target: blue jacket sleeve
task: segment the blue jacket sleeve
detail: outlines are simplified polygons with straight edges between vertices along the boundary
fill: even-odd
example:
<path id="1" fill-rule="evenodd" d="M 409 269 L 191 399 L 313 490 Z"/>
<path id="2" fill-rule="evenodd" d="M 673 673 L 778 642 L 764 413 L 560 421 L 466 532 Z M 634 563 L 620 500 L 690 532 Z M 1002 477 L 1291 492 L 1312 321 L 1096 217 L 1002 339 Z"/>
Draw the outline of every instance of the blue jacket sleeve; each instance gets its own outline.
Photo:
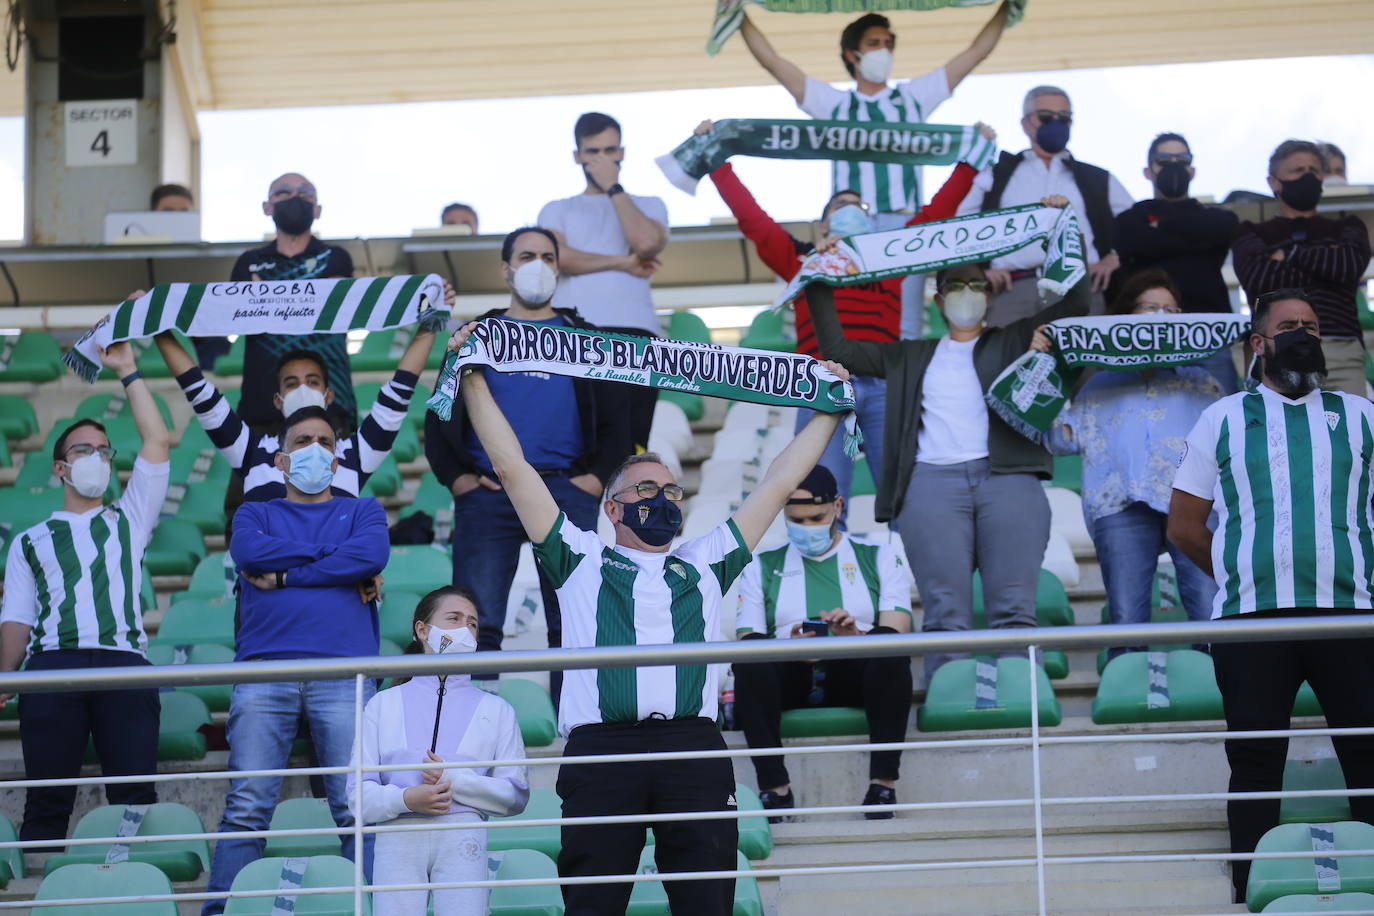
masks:
<path id="1" fill-rule="evenodd" d="M 286 582 L 288 587 L 329 587 L 354 584 L 383 572 L 389 557 L 389 538 L 385 511 L 375 499 L 363 498 L 357 500 L 358 506 L 356 525 L 349 539 L 328 555 L 314 561 L 290 569 Z"/>
<path id="2" fill-rule="evenodd" d="M 277 537 L 266 533 L 268 517 L 268 504 L 261 502 L 244 502 L 235 513 L 230 553 L 241 570 L 251 575 L 290 570 L 319 559 L 334 549 L 334 545 L 303 543 L 297 540 Z"/>

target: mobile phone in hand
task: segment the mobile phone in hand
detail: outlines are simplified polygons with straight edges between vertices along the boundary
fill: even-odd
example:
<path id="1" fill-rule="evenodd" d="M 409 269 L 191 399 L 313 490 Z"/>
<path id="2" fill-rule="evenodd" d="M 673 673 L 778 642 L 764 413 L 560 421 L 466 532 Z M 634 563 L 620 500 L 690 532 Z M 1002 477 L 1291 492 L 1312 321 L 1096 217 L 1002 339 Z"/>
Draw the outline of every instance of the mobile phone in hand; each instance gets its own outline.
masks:
<path id="1" fill-rule="evenodd" d="M 828 622 L 824 621 L 813 621 L 809 620 L 801 622 L 801 628 L 803 633 L 810 633 L 816 636 L 826 636 L 830 635 L 830 627 Z"/>

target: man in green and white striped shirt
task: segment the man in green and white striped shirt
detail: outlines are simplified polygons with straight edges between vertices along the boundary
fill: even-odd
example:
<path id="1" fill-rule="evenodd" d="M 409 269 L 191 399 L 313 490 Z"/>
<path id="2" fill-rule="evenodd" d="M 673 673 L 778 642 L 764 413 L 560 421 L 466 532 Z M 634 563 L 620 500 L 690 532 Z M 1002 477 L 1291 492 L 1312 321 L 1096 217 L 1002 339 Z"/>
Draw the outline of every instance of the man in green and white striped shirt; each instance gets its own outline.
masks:
<path id="1" fill-rule="evenodd" d="M 1364 398 L 1322 389 L 1326 374 L 1317 315 L 1304 291 L 1285 288 L 1262 296 L 1253 306 L 1250 345 L 1259 356 L 1264 375 L 1258 389 L 1223 398 L 1204 411 L 1186 442 L 1175 479 L 1168 534 L 1171 540 L 1219 583 L 1213 618 L 1297 617 L 1330 614 L 1371 614 L 1374 573 L 1374 405 Z M 1330 727 L 1374 727 L 1374 638 L 1213 644 L 1212 651 L 1229 730 L 1288 729 L 1295 697 L 1304 679 L 1312 685 Z M 1287 739 L 1227 741 L 1231 792 L 1271 792 L 1281 789 Z M 1265 832 L 1279 823 L 1279 799 L 1228 803 L 1232 851 L 1251 853 Z M 1332 738 L 1349 788 L 1374 788 L 1374 736 Z M 1374 824 L 1374 797 L 1350 797 L 1354 818 Z M 1244 901 L 1249 862 L 1235 862 L 1232 871 L 1238 901 Z M 1214 508 L 1218 518 L 1214 536 L 1206 523 Z"/>
<path id="2" fill-rule="evenodd" d="M 564 647 L 696 643 L 720 639 L 719 608 L 726 592 L 750 560 L 752 550 L 804 475 L 817 463 L 841 415 L 818 413 L 781 453 L 735 515 L 704 536 L 671 546 L 682 521 L 682 488 L 652 452 L 631 457 L 611 476 L 602 509 L 615 527 L 615 545 L 607 547 L 595 534 L 568 523 L 541 476 L 525 459 L 521 445 L 492 396 L 483 371 L 471 371 L 461 381 L 468 417 L 535 549 L 536 558 L 556 589 L 563 616 Z M 724 750 L 725 744 L 716 725 L 719 665 L 680 665 L 566 671 L 558 709 L 566 756 Z M 704 759 L 562 766 L 557 783 L 564 818 L 725 810 L 734 806 L 734 768 L 726 757 Z M 659 872 L 734 870 L 738 823 L 732 818 L 653 822 Z M 558 871 L 567 877 L 634 873 L 644 844 L 644 823 L 563 827 Z M 728 916 L 732 909 L 734 880 L 665 881 L 671 911 L 696 916 Z M 625 912 L 632 887 L 622 883 L 569 885 L 563 889 L 567 916 L 598 916 Z M 450 349 L 462 347 L 473 325 L 466 326 L 450 342 Z M 831 363 L 832 370 L 847 379 L 844 369 Z"/>
<path id="3" fill-rule="evenodd" d="M 113 452 L 103 426 L 94 420 L 79 420 L 60 435 L 53 450 L 53 474 L 61 480 L 64 508 L 13 538 L 7 559 L 4 601 L 0 616 L 0 671 L 15 671 L 28 657 L 27 670 L 147 666 L 140 600 L 143 555 L 167 492 L 169 469 L 168 433 L 151 394 L 137 370 L 129 343 L 116 344 L 102 354 L 105 365 L 120 378 L 143 443 L 124 494 L 109 506 L 102 503 L 111 475 Z M 155 773 L 160 706 L 156 688 L 113 692 L 84 691 L 28 694 L 19 699 L 20 731 L 27 778 L 71 778 L 79 775 L 88 740 L 92 740 L 105 776 Z M 76 787 L 28 788 L 21 840 L 65 838 L 75 798 Z M 106 794 L 110 804 L 142 804 L 157 801 L 153 785 L 147 783 L 110 785 Z"/>

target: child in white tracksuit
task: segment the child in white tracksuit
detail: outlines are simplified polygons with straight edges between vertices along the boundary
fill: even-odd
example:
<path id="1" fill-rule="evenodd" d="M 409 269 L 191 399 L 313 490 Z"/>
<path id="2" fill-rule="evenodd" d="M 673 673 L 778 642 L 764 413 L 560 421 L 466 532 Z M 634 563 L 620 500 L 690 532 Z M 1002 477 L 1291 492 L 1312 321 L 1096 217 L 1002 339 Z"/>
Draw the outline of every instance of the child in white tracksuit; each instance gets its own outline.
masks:
<path id="1" fill-rule="evenodd" d="M 417 677 L 377 694 L 367 704 L 354 754 L 361 748 L 363 766 L 414 763 L 417 769 L 363 774 L 361 819 L 367 824 L 461 823 L 521 813 L 529 799 L 525 766 L 423 770 L 425 761 L 521 760 L 525 755 L 516 715 L 507 702 L 472 685 L 467 675 Z M 377 834 L 373 883 L 380 885 L 480 881 L 488 878 L 485 828 L 424 831 L 401 831 Z M 425 596 L 417 605 L 413 625 L 415 637 L 406 653 L 450 653 L 476 650 L 477 612 L 469 591 L 447 586 Z M 488 888 L 435 889 L 434 916 L 484 916 L 487 912 Z M 373 895 L 374 916 L 425 916 L 428 890 L 381 892 Z M 355 777 L 349 776 L 349 798 L 354 797 Z"/>

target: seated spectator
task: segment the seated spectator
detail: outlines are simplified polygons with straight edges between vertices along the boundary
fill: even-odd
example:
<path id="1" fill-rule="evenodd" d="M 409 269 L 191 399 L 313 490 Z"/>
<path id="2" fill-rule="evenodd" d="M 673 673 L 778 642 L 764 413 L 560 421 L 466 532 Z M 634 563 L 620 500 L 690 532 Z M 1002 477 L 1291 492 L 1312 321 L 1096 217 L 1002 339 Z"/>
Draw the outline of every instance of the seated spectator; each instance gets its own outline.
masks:
<path id="1" fill-rule="evenodd" d="M 386 513 L 374 498 L 336 500 L 330 485 L 339 465 L 335 435 L 324 408 L 312 405 L 295 411 L 282 427 L 275 462 L 286 478 L 286 499 L 244 503 L 235 517 L 230 552 L 240 571 L 236 661 L 373 656 L 379 652 L 378 579 L 390 556 Z M 355 682 L 349 680 L 238 684 L 234 689 L 228 722 L 229 769 L 238 771 L 285 768 L 300 721 L 307 723 L 320 766 L 346 767 L 354 740 Z M 266 830 L 280 793 L 281 776 L 232 779 L 218 831 L 223 833 Z M 207 891 L 226 892 L 242 867 L 262 856 L 264 838 L 217 840 Z M 331 811 L 338 827 L 353 826 L 344 773 L 323 777 Z M 206 901 L 203 915 L 223 912 L 223 898 Z M 355 856 L 352 833 L 342 834 L 344 855 Z M 373 694 L 373 681 L 364 682 L 364 701 Z"/>
<path id="2" fill-rule="evenodd" d="M 174 211 L 183 212 L 195 209 L 194 197 L 190 189 L 178 184 L 164 184 L 158 186 L 151 191 L 149 209 L 153 211 Z"/>
<path id="3" fill-rule="evenodd" d="M 727 162 L 711 174 L 712 181 L 737 220 L 741 233 L 753 243 L 761 259 L 785 282 L 798 273 L 802 260 L 816 246 L 796 238 L 764 211 Z M 837 288 L 835 296 L 842 326 L 853 339 L 893 342 L 901 338 L 901 296 L 905 278 L 897 277 L 881 281 Z M 886 390 L 886 379 L 854 376 L 852 380 L 857 404 L 856 413 L 864 439 L 864 452 L 872 469 L 881 466 Z M 822 236 L 858 234 L 877 230 L 858 191 L 842 190 L 835 193 L 823 208 L 819 228 Z M 907 221 L 907 226 L 951 217 L 978 173 L 970 164 L 960 162 L 933 200 Z M 820 462 L 837 478 L 839 493 L 847 501 L 851 488 L 854 461 L 843 452 L 843 432 L 837 432 Z M 794 302 L 796 323 L 797 351 L 820 357 L 805 297 L 801 294 Z M 796 430 L 809 421 L 810 411 L 797 411 Z M 704 120 L 695 133 L 708 134 L 714 123 Z M 996 135 L 990 127 L 978 125 L 983 136 L 992 141 Z M 842 507 L 841 526 L 845 521 Z"/>
<path id="4" fill-rule="evenodd" d="M 168 489 L 169 435 L 128 342 L 114 344 L 102 354 L 104 365 L 121 378 L 142 444 L 122 496 L 108 506 L 102 502 L 112 475 L 113 451 L 103 425 L 92 419 L 77 420 L 54 443 L 52 470 L 62 489 L 62 508 L 42 522 L 16 534 L 9 547 L 0 620 L 0 671 L 14 672 L 27 660 L 27 671 L 148 666 L 141 602 L 142 560 Z M 155 687 L 112 691 L 79 690 L 24 694 L 19 700 L 20 739 L 27 779 L 67 779 L 79 777 L 89 740 L 106 777 L 156 773 L 160 704 Z M 77 792 L 75 786 L 27 788 L 20 840 L 65 839 Z M 150 804 L 157 800 L 153 783 L 122 783 L 106 786 L 106 798 L 111 805 Z M 0 695 L 0 709 L 14 697 Z"/>
<path id="5" fill-rule="evenodd" d="M 1155 188 L 1154 198 L 1138 202 L 1115 217 L 1113 244 L 1121 259 L 1121 277 L 1127 281 L 1137 272 L 1160 267 L 1178 289 L 1177 301 L 1183 312 L 1202 313 L 1230 312 L 1234 310 L 1222 271 L 1238 219 L 1233 212 L 1212 206 L 1206 206 L 1188 195 L 1188 185 L 1194 176 L 1193 155 L 1185 138 L 1175 133 L 1161 133 L 1150 143 L 1144 175 Z M 1226 393 L 1234 392 L 1240 386 L 1230 348 L 1216 354 L 1205 363 Z"/>
<path id="6" fill-rule="evenodd" d="M 1319 318 L 1329 388 L 1362 397 L 1366 393 L 1364 345 L 1357 307 L 1357 290 L 1371 257 L 1369 234 L 1363 220 L 1355 214 L 1334 219 L 1317 214 L 1325 165 L 1317 145 L 1305 140 L 1284 140 L 1269 159 L 1269 187 L 1279 202 L 1280 215 L 1261 223 L 1243 222 L 1238 226 L 1232 243 L 1233 267 L 1249 301 L 1256 302 L 1262 295 L 1283 288 L 1298 288 L 1307 292 Z"/>
<path id="7" fill-rule="evenodd" d="M 1218 382 L 1201 365 L 1097 372 L 1088 378 L 1050 430 L 1048 448 L 1055 455 L 1078 453 L 1083 457 L 1083 508 L 1103 574 L 1111 623 L 1147 623 L 1151 620 L 1152 590 L 1159 555 L 1167 550 L 1173 560 L 1180 598 L 1190 620 L 1210 620 L 1216 584 L 1165 536 L 1173 475 L 1187 435 L 1203 411 L 1223 394 Z M 1182 311 L 1178 290 L 1164 271 L 1153 268 L 1136 273 L 1124 284 L 1112 312 L 1141 315 L 1176 314 Z M 1043 329 L 1037 331 L 1031 348 L 1050 353 L 1053 343 Z M 1128 650 L 1112 647 L 1109 658 Z"/>
<path id="8" fill-rule="evenodd" d="M 528 803 L 529 791 L 525 765 L 509 765 L 491 768 L 424 769 L 425 764 L 452 761 L 514 760 L 526 756 L 515 711 L 504 699 L 474 687 L 468 674 L 404 678 L 368 701 L 353 755 L 364 767 L 413 763 L 417 769 L 363 773 L 361 819 L 368 824 L 478 824 L 490 816 L 504 817 L 520 813 Z M 487 830 L 472 829 L 452 832 L 404 831 L 377 835 L 373 881 L 380 885 L 484 881 L 488 879 Z M 416 606 L 407 654 L 452 654 L 476 651 L 479 614 L 471 591 L 447 585 L 428 593 Z M 433 916 L 487 916 L 490 887 L 433 890 Z M 412 916 L 426 912 L 428 890 L 373 893 L 373 916 Z M 355 775 L 348 775 L 348 794 L 353 799 L 356 788 Z"/>
<path id="9" fill-rule="evenodd" d="M 1048 195 L 1064 195 L 1078 216 L 1093 292 L 1092 310 L 1096 315 L 1105 311 L 1105 293 L 1121 261 L 1113 248 L 1113 219 L 1134 203 L 1119 181 L 1104 169 L 1078 160 L 1067 150 L 1073 118 L 1069 97 L 1062 88 L 1041 85 L 1030 90 L 1023 100 L 1022 128 L 1032 145 L 1017 155 L 1003 151 L 994 167 L 981 173 L 959 208 L 960 215 L 1034 203 Z M 1039 311 L 1043 307 L 1036 284 L 1044 253 L 1032 245 L 993 260 L 987 274 L 992 293 L 987 322 L 990 327 L 1001 327 Z"/>
<path id="10" fill-rule="evenodd" d="M 911 632 L 911 577 L 902 559 L 891 547 L 854 541 L 838 527 L 842 503 L 833 474 L 820 464 L 800 483 L 783 508 L 790 543 L 758 554 L 743 574 L 735 628 L 741 639 L 789 638 Z M 781 718 L 783 710 L 832 706 L 864 707 L 873 743 L 903 742 L 911 704 L 912 686 L 910 658 L 902 656 L 813 661 L 740 663 L 734 665 L 737 720 L 751 748 L 781 747 Z M 794 809 L 796 801 L 782 757 L 752 757 L 764 808 Z M 899 775 L 900 751 L 874 751 L 870 756 L 870 782 L 863 805 L 896 804 L 895 784 Z M 865 813 L 867 819 L 892 818 L 893 811 Z"/>
<path id="11" fill-rule="evenodd" d="M 453 226 L 464 225 L 470 227 L 472 236 L 478 234 L 478 213 L 472 206 L 462 203 L 455 202 L 445 206 L 441 214 L 441 226 Z"/>
<path id="12" fill-rule="evenodd" d="M 951 330 L 944 338 L 886 343 L 848 339 L 836 313 L 832 287 L 812 282 L 805 291 L 822 353 L 860 374 L 890 378 L 882 465 L 877 472 L 876 520 L 896 520 L 923 603 L 923 631 L 967 630 L 972 624 L 972 572 L 981 570 L 990 627 L 1036 626 L 1035 600 L 1041 562 L 1050 535 L 1050 509 L 1040 481 L 1051 477 L 1052 461 L 1045 449 L 1016 431 L 985 407 L 984 391 L 1003 370 L 1026 351 L 1038 326 L 1056 319 L 1086 314 L 1092 294 L 1092 278 L 1087 274 L 1059 303 L 1005 327 L 991 329 L 985 322 L 991 285 L 982 267 L 968 264 L 938 273 L 936 302 Z M 926 678 L 957 654 L 930 654 L 924 657 Z M 1065 197 L 1043 200 L 1046 206 L 1067 206 Z"/>
<path id="13" fill-rule="evenodd" d="M 1333 143 L 1319 141 L 1316 145 L 1325 164 L 1323 175 L 1323 183 L 1324 187 L 1344 186 L 1348 184 L 1345 155 L 1339 146 Z"/>

